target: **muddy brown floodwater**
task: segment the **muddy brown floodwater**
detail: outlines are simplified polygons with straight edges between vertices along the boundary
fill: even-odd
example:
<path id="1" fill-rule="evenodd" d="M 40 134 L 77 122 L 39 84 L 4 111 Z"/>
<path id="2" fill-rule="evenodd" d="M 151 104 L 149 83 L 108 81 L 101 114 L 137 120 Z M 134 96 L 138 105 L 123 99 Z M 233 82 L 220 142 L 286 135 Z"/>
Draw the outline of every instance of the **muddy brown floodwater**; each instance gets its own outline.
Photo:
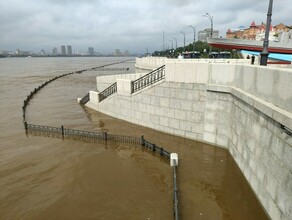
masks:
<path id="1" fill-rule="evenodd" d="M 0 115 L 0 219 L 103 219 L 125 219 L 166 220 L 173 219 L 172 186 L 172 170 L 167 162 L 138 147 L 126 146 L 112 143 L 104 144 L 35 136 L 26 136 L 23 128 L 21 107 L 27 94 L 46 80 L 61 74 L 122 60 L 121 58 L 8 58 L 0 60 Z M 90 90 L 96 90 L 95 77 L 106 72 L 91 71 L 60 78 L 42 89 L 33 99 L 27 109 L 27 119 L 29 123 L 88 130 L 108 130 L 109 133 L 139 136 L 143 133 L 146 139 L 171 152 L 177 152 L 179 156 L 178 178 L 180 219 L 230 220 L 268 219 L 265 213 L 233 159 L 226 150 L 206 144 L 165 134 L 110 117 L 79 105 L 75 99 L 83 96 Z M 130 73 L 135 71 L 133 62 L 115 65 L 118 67 L 130 67 Z"/>

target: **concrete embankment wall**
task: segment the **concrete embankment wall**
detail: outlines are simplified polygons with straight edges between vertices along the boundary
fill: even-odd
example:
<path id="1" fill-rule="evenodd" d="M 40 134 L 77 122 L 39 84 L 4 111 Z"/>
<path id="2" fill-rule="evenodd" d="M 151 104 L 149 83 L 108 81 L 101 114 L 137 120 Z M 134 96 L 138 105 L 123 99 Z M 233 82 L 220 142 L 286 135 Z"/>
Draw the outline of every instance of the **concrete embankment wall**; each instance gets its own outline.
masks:
<path id="1" fill-rule="evenodd" d="M 87 106 L 112 116 L 168 133 L 192 139 L 208 142 L 228 149 L 240 168 L 267 212 L 272 219 L 291 219 L 292 213 L 292 138 L 284 131 L 283 126 L 292 129 L 292 70 L 267 67 L 245 65 L 233 63 L 182 62 L 177 60 L 165 60 L 165 80 L 132 95 L 130 93 L 130 79 L 117 79 L 118 89 L 117 94 L 111 96 L 102 102 L 98 104 L 97 93 L 91 92 L 91 99 Z"/>
<path id="2" fill-rule="evenodd" d="M 135 63 L 136 68 L 142 69 L 146 69 L 151 70 L 155 69 L 167 63 L 175 62 L 176 63 L 185 63 L 189 64 L 200 63 L 221 63 L 246 64 L 250 64 L 251 61 L 247 59 L 179 59 L 181 60 L 175 59 L 171 59 L 164 57 L 144 57 L 142 58 L 136 58 L 136 65 Z"/>

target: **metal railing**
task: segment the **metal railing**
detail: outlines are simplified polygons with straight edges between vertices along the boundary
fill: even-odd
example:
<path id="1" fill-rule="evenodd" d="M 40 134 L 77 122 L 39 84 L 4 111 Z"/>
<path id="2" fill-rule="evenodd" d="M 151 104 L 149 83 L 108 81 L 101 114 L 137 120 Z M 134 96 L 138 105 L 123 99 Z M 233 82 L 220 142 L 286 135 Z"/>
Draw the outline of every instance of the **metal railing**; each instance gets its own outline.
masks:
<path id="1" fill-rule="evenodd" d="M 134 93 L 157 82 L 165 78 L 165 65 L 164 65 L 160 67 L 147 74 L 132 82 L 131 88 L 131 92 Z"/>
<path id="2" fill-rule="evenodd" d="M 99 102 L 103 101 L 105 99 L 113 94 L 117 92 L 117 84 L 116 82 L 114 83 L 104 90 L 98 94 L 99 98 Z"/>
<path id="3" fill-rule="evenodd" d="M 161 156 L 169 160 L 170 158 L 170 153 L 162 148 L 155 145 L 145 140 L 143 135 L 139 138 L 137 137 L 121 135 L 111 134 L 107 132 L 86 131 L 84 130 L 72 129 L 64 128 L 64 126 L 58 127 L 47 126 L 41 125 L 29 124 L 26 122 L 24 122 L 25 129 L 27 134 L 32 134 L 48 136 L 70 139 L 71 138 L 76 139 L 84 139 L 99 140 L 116 142 L 121 143 L 126 143 L 132 145 L 137 145 L 145 147 L 150 150 L 157 153 Z"/>
<path id="4" fill-rule="evenodd" d="M 170 159 L 170 154 L 169 152 L 164 150 L 164 149 L 157 146 L 156 145 L 156 144 L 151 143 L 145 140 L 143 136 L 141 138 L 141 145 L 144 146 L 149 149 L 155 153 L 157 153 L 162 157 L 169 159 Z"/>
<path id="5" fill-rule="evenodd" d="M 88 92 L 80 101 L 81 106 L 82 105 L 84 105 L 90 100 L 90 96 Z"/>

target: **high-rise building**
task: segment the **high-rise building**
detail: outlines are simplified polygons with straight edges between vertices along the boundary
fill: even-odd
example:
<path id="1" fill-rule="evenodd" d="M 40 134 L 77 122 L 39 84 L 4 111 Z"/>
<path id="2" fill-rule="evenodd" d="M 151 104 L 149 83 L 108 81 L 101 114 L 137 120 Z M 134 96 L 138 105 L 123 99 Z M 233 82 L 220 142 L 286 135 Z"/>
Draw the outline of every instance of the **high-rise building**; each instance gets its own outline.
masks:
<path id="1" fill-rule="evenodd" d="M 53 56 L 57 56 L 58 55 L 56 46 L 55 48 L 52 49 L 52 54 Z"/>
<path id="2" fill-rule="evenodd" d="M 125 50 L 124 55 L 125 56 L 130 56 L 130 54 L 128 50 Z"/>
<path id="3" fill-rule="evenodd" d="M 42 56 L 45 56 L 46 54 L 45 50 L 43 48 L 40 52 L 41 57 Z"/>
<path id="4" fill-rule="evenodd" d="M 71 56 L 72 54 L 72 49 L 71 45 L 67 45 L 67 55 Z"/>
<path id="5" fill-rule="evenodd" d="M 117 56 L 122 56 L 122 54 L 119 49 L 116 49 L 114 55 Z"/>
<path id="6" fill-rule="evenodd" d="M 66 48 L 63 44 L 61 47 L 61 55 L 64 55 L 62 56 L 66 55 Z"/>
<path id="7" fill-rule="evenodd" d="M 89 47 L 88 50 L 88 54 L 89 56 L 93 56 L 94 54 L 94 48 L 93 47 Z"/>
<path id="8" fill-rule="evenodd" d="M 206 42 L 207 40 L 207 38 L 211 37 L 211 28 L 207 28 L 198 32 L 198 40 L 201 41 Z M 213 30 L 212 33 L 212 38 L 219 38 L 219 31 L 217 30 Z"/>

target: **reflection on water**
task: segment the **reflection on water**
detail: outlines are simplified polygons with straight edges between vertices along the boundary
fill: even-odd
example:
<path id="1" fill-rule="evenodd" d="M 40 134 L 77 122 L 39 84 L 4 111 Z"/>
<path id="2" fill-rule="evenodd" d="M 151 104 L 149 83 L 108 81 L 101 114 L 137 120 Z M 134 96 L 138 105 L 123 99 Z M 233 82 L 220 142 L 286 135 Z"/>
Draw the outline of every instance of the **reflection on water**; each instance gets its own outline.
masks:
<path id="1" fill-rule="evenodd" d="M 54 76 L 121 60 L 121 58 L 10 58 L 0 60 L 0 111 L 1 115 L 0 134 L 0 219 L 172 219 L 172 171 L 165 161 L 138 147 L 126 146 L 112 143 L 108 144 L 86 142 L 45 137 L 32 136 L 26 137 L 23 127 L 21 106 L 26 95 L 37 86 Z M 233 160 L 225 150 L 201 143 L 172 136 L 122 121 L 80 106 L 76 102 L 77 97 L 82 97 L 90 90 L 96 90 L 95 76 L 102 73 L 91 71 L 62 78 L 47 86 L 36 95 L 27 108 L 27 121 L 31 123 L 79 129 L 98 131 L 107 130 L 111 133 L 138 136 L 142 134 L 150 141 L 172 152 L 178 152 L 180 159 L 178 172 L 179 198 L 179 206 L 182 219 L 268 219 Z M 130 67 L 130 72 L 134 72 L 134 63 L 123 63 L 116 67 Z"/>

